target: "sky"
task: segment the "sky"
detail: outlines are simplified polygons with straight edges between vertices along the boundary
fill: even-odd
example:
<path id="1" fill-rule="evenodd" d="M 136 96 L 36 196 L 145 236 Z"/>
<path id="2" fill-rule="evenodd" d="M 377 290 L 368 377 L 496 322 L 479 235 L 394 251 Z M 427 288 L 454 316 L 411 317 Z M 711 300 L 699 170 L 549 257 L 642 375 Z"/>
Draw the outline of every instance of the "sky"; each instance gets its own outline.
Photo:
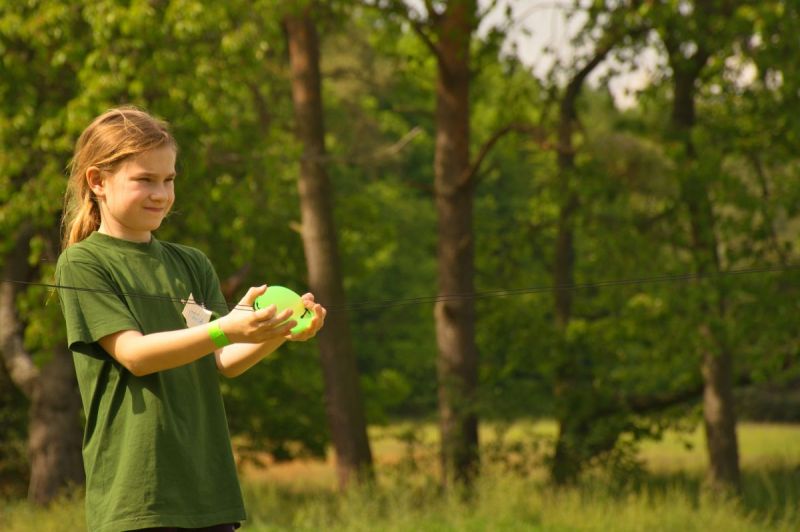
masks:
<path id="1" fill-rule="evenodd" d="M 567 19 L 567 8 L 573 4 L 573 0 L 499 0 L 498 5 L 482 22 L 478 34 L 485 33 L 490 27 L 504 24 L 506 6 L 510 6 L 513 13 L 513 24 L 510 29 L 505 49 L 509 53 L 512 48 L 512 43 L 516 41 L 518 57 L 539 77 L 544 77 L 553 65 L 553 58 L 543 51 L 548 47 L 562 59 L 568 60 L 576 53 L 576 49 L 571 45 L 570 40 L 580 26 L 582 18 Z M 658 63 L 658 56 L 655 50 L 644 50 L 638 61 L 639 67 L 632 72 L 616 76 L 610 81 L 610 89 L 617 105 L 624 108 L 636 105 L 635 90 L 645 87 Z M 588 81 L 595 82 L 607 69 L 607 65 L 600 65 Z M 483 9 L 491 2 L 487 0 L 478 0 Z M 530 35 L 523 32 L 526 27 Z"/>

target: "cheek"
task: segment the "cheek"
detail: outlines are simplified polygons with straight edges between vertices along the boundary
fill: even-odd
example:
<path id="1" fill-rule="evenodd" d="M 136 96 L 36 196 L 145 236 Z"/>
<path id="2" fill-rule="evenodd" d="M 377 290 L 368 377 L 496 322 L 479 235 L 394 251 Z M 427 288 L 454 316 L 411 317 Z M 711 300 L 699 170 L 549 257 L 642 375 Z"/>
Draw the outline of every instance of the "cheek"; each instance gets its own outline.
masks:
<path id="1" fill-rule="evenodd" d="M 175 193 L 174 189 L 172 189 L 167 192 L 167 200 L 168 208 L 169 208 L 174 204 L 175 200 Z"/>

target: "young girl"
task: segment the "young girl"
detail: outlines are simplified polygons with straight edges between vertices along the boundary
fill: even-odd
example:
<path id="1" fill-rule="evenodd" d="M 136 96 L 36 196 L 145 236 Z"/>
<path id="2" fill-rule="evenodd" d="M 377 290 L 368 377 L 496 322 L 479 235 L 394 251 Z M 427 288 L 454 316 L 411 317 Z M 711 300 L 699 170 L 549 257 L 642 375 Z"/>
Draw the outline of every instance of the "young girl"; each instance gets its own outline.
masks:
<path id="1" fill-rule="evenodd" d="M 291 309 L 277 314 L 274 306 L 252 312 L 253 300 L 265 291 L 266 286 L 251 288 L 234 310 L 229 313 L 214 270 L 206 256 L 196 249 L 155 239 L 153 235 L 173 205 L 177 145 L 164 123 L 135 108 L 125 107 L 108 111 L 94 120 L 78 139 L 72 163 L 64 214 L 64 250 L 58 260 L 56 278 L 86 418 L 83 452 L 86 474 L 86 511 L 89 530 L 106 532 L 145 529 L 233 530 L 245 516 L 217 374 L 232 377 L 241 374 L 288 340 L 308 340 L 322 327 L 326 312 L 309 293 L 302 296 L 306 307 L 315 313 L 310 327 L 303 333 L 292 335 Z M 225 315 L 210 323 L 202 306 Z"/>

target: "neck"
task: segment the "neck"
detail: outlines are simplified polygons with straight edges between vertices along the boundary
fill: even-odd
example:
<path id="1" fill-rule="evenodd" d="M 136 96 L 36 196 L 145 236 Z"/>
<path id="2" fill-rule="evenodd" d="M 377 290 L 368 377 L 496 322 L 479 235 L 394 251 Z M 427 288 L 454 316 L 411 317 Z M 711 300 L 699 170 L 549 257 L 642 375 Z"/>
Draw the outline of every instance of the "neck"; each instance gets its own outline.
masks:
<path id="1" fill-rule="evenodd" d="M 111 227 L 107 224 L 101 222 L 98 232 L 112 237 L 124 240 L 141 243 L 147 243 L 151 241 L 152 237 L 152 233 L 149 231 L 131 231 L 120 228 Z"/>

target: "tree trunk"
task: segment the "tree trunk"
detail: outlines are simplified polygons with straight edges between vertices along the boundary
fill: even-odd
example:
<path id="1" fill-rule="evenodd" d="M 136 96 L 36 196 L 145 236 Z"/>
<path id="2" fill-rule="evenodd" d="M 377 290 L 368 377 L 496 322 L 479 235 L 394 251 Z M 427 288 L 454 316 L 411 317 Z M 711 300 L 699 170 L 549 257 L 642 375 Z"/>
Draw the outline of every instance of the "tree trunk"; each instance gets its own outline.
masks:
<path id="1" fill-rule="evenodd" d="M 344 308 L 345 300 L 333 214 L 330 182 L 324 164 L 325 153 L 318 38 L 313 20 L 307 9 L 301 13 L 289 15 L 284 20 L 288 40 L 292 79 L 292 93 L 297 136 L 303 146 L 299 183 L 302 223 L 302 234 L 311 291 L 327 306 Z M 337 459 L 337 474 L 340 488 L 346 487 L 352 478 L 363 480 L 372 478 L 372 458 L 366 430 L 366 423 L 348 317 L 345 312 L 338 311 L 328 314 L 325 326 L 318 336 L 325 387 L 326 409 Z"/>
<path id="2" fill-rule="evenodd" d="M 572 296 L 571 290 L 563 288 L 574 283 L 573 213 L 577 207 L 577 199 L 575 194 L 569 190 L 569 180 L 573 167 L 571 159 L 566 166 L 562 165 L 560 156 L 559 167 L 561 177 L 563 198 L 559 213 L 553 274 L 554 326 L 562 347 L 561 362 L 557 371 L 554 395 L 559 407 L 558 422 L 558 433 L 550 472 L 553 482 L 557 485 L 569 484 L 576 480 L 581 468 L 582 461 L 580 449 L 581 443 L 589 429 L 584 413 L 587 405 L 576 404 L 586 387 L 591 388 L 591 378 L 585 379 L 579 363 L 566 341 L 567 329 L 571 320 Z"/>
<path id="3" fill-rule="evenodd" d="M 558 433 L 550 472 L 552 481 L 558 486 L 575 482 L 585 462 L 595 452 L 589 449 L 588 440 L 595 422 L 594 409 L 598 406 L 593 395 L 593 371 L 581 354 L 574 352 L 566 342 L 567 331 L 572 317 L 572 292 L 568 287 L 574 284 L 575 251 L 574 246 L 574 215 L 579 207 L 579 199 L 574 189 L 575 167 L 575 149 L 573 137 L 578 122 L 577 101 L 586 78 L 605 58 L 616 41 L 612 38 L 605 41 L 592 58 L 568 83 L 560 104 L 558 131 L 558 146 L 557 163 L 559 175 L 559 213 L 554 255 L 553 283 L 554 327 L 563 347 L 561 363 L 556 376 L 554 394 L 559 406 L 558 423 Z M 613 447 L 617 436 L 613 435 L 598 445 L 604 450 L 609 446 Z"/>
<path id="4" fill-rule="evenodd" d="M 60 491 L 73 485 L 83 485 L 84 479 L 81 451 L 82 438 L 79 414 L 81 407 L 71 355 L 63 346 L 56 348 L 51 361 L 41 370 L 34 364 L 30 354 L 25 351 L 22 338 L 23 328 L 17 317 L 15 308 L 16 286 L 10 283 L 1 283 L 0 288 L 0 353 L 11 380 L 31 402 L 29 413 L 29 439 L 28 446 L 31 474 L 28 495 L 30 501 L 43 505 L 51 501 Z M 26 280 L 30 272 L 28 261 L 30 231 L 21 230 L 15 249 L 4 259 L 3 279 Z"/>
<path id="5" fill-rule="evenodd" d="M 718 492 L 738 492 L 740 488 L 740 478 L 738 448 L 738 442 L 736 432 L 736 417 L 734 408 L 732 358 L 729 352 L 724 349 L 718 352 L 708 350 L 703 354 L 702 373 L 704 382 L 703 403 L 704 424 L 709 462 L 708 483 L 712 490 Z"/>
<path id="6" fill-rule="evenodd" d="M 31 465 L 31 474 L 28 497 L 33 502 L 44 505 L 57 496 L 62 489 L 77 485 L 83 485 L 85 479 L 81 453 L 82 437 L 80 426 L 80 417 L 81 403 L 71 354 L 64 346 L 54 349 L 53 358 L 42 370 L 37 382 L 31 399 L 29 433 L 29 454 Z"/>
<path id="7" fill-rule="evenodd" d="M 441 298 L 434 307 L 438 352 L 438 394 L 440 418 L 442 483 L 446 486 L 453 483 L 470 486 L 478 470 L 479 464 L 476 401 L 478 354 L 475 338 L 475 311 L 473 298 L 445 298 L 454 294 L 472 294 L 474 290 L 473 181 L 464 179 L 470 172 L 470 109 L 469 102 L 470 66 L 470 44 L 476 7 L 471 0 L 452 0 L 437 18 L 435 29 L 438 39 L 436 99 L 435 175 L 435 200 L 438 220 L 437 227 L 438 294 Z"/>
<path id="8" fill-rule="evenodd" d="M 708 486 L 715 492 L 740 492 L 740 480 L 735 410 L 733 400 L 733 356 L 721 331 L 715 334 L 712 322 L 722 323 L 726 318 L 726 306 L 724 290 L 718 286 L 710 296 L 717 301 L 707 303 L 699 310 L 706 318 L 699 326 L 699 333 L 709 347 L 703 351 L 701 369 L 704 382 L 703 402 L 704 422 L 710 466 L 707 478 Z M 695 124 L 695 83 L 708 57 L 701 49 L 691 60 L 681 63 L 680 53 L 671 54 L 674 76 L 674 97 L 672 117 L 672 126 L 684 146 L 685 167 L 681 179 L 681 197 L 688 209 L 690 220 L 692 250 L 698 274 L 719 273 L 720 263 L 713 210 L 705 177 L 695 172 L 697 155 L 691 139 L 691 131 Z"/>

